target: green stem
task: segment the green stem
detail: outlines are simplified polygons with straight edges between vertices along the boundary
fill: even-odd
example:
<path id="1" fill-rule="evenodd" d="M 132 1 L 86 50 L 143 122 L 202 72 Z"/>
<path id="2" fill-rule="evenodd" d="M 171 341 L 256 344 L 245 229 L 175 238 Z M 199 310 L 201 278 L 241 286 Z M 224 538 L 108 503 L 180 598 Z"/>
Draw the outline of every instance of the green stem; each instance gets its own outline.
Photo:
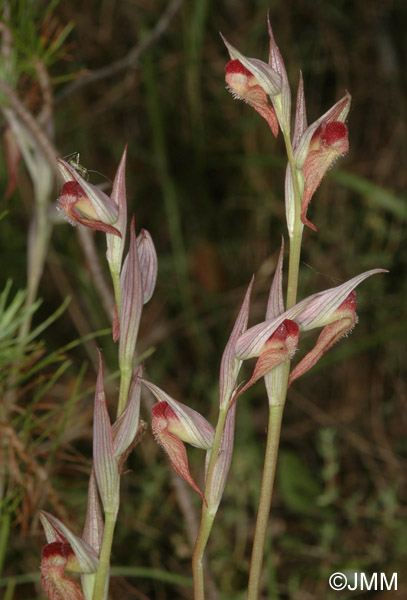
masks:
<path id="1" fill-rule="evenodd" d="M 105 592 L 108 576 L 110 563 L 111 551 L 116 520 L 116 515 L 112 513 L 105 513 L 105 520 L 103 537 L 96 575 L 95 584 L 93 594 L 93 600 L 104 600 L 105 596 Z"/>
<path id="2" fill-rule="evenodd" d="M 263 562 L 264 549 L 266 537 L 273 490 L 280 436 L 281 424 L 284 406 L 284 403 L 278 406 L 270 406 L 269 412 L 268 431 L 263 474 L 254 540 L 252 551 L 251 564 L 248 588 L 247 600 L 257 600 L 260 587 L 260 580 Z"/>
<path id="3" fill-rule="evenodd" d="M 114 294 L 116 303 L 117 311 L 117 315 L 120 321 L 121 307 L 121 296 L 120 277 L 120 273 L 121 272 L 110 269 L 113 286 L 114 290 Z M 109 266 L 110 268 L 110 263 Z"/>
<path id="4" fill-rule="evenodd" d="M 192 560 L 192 566 L 194 586 L 194 600 L 204 600 L 205 596 L 204 589 L 204 567 L 203 563 L 205 550 L 217 511 L 218 503 L 214 507 L 203 505 L 200 527 L 198 533 L 194 548 Z M 211 488 L 214 468 L 218 458 L 220 446 L 226 418 L 229 406 L 225 406 L 220 410 L 215 433 L 214 443 L 211 452 L 207 473 L 205 489 L 205 497 L 208 498 Z"/>

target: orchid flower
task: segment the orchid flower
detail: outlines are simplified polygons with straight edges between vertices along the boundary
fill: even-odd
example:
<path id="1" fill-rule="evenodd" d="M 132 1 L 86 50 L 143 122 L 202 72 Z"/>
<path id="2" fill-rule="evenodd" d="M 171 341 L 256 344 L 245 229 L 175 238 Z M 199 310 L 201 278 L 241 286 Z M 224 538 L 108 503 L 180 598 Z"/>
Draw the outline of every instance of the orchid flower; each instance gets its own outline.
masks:
<path id="1" fill-rule="evenodd" d="M 295 130 L 292 142 L 296 169 L 294 175 L 298 180 L 298 184 L 302 195 L 301 212 L 301 222 L 316 231 L 316 227 L 306 218 L 307 209 L 312 197 L 327 171 L 339 157 L 344 155 L 348 150 L 348 131 L 345 123 L 350 107 L 351 97 L 348 93 L 316 121 L 307 127 L 306 109 L 302 76 L 300 75 L 297 97 L 295 125 Z M 291 236 L 293 231 L 295 204 L 291 170 L 288 164 L 286 174 L 286 203 L 287 225 Z"/>
<path id="2" fill-rule="evenodd" d="M 45 511 L 40 511 L 40 518 L 46 535 L 47 543 L 42 550 L 41 573 L 41 582 L 44 590 L 50 600 L 90 600 L 92 596 L 94 576 L 98 563 L 97 552 L 84 538 L 80 538 L 73 534 L 70 529 L 57 518 Z M 83 588 L 89 592 L 84 595 L 78 583 L 65 574 L 65 570 L 81 573 Z M 88 519 L 93 520 L 89 515 L 89 502 L 88 505 Z"/>
<path id="3" fill-rule="evenodd" d="M 176 473 L 181 477 L 201 496 L 202 500 L 206 503 L 205 497 L 190 474 L 186 449 L 182 442 L 186 442 L 194 446 L 209 451 L 212 446 L 214 438 L 214 429 L 200 413 L 177 401 L 155 385 L 143 379 L 142 383 L 154 394 L 158 401 L 152 408 L 152 429 L 157 441 L 166 452 Z"/>
<path id="4" fill-rule="evenodd" d="M 253 107 L 267 122 L 275 137 L 277 137 L 279 124 L 283 131 L 289 133 L 290 129 L 291 94 L 284 62 L 274 38 L 270 22 L 268 21 L 270 39 L 269 60 L 267 64 L 259 59 L 246 57 L 222 36 L 224 42 L 229 52 L 231 60 L 226 66 L 226 80 L 227 86 L 235 98 L 242 99 Z M 268 104 L 266 96 L 270 97 L 273 107 Z"/>
<path id="5" fill-rule="evenodd" d="M 61 176 L 64 182 L 58 202 L 58 208 L 72 225 L 77 222 L 93 229 L 102 231 L 122 237 L 121 232 L 113 225 L 117 222 L 119 215 L 118 209 L 114 201 L 97 187 L 91 184 L 82 177 L 75 168 L 62 159 L 57 160 L 58 165 Z"/>

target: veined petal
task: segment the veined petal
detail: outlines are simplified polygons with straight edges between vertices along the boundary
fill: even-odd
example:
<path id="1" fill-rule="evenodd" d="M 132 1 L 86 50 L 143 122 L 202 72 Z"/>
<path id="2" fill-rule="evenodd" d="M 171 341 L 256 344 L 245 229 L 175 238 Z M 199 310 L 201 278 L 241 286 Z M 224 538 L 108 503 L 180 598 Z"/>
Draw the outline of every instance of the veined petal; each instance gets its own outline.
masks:
<path id="1" fill-rule="evenodd" d="M 120 479 L 117 460 L 114 454 L 114 449 L 112 431 L 109 415 L 107 409 L 103 381 L 103 365 L 100 351 L 99 353 L 99 369 L 95 391 L 94 414 L 93 449 L 93 458 L 95 475 L 100 495 L 105 513 L 117 514 L 119 506 L 119 493 Z"/>
<path id="2" fill-rule="evenodd" d="M 101 546 L 103 537 L 104 525 L 94 472 L 92 468 L 89 480 L 88 488 L 87 509 L 85 523 L 82 535 L 82 539 L 93 548 L 96 554 L 99 555 L 99 551 Z"/>
<path id="3" fill-rule="evenodd" d="M 287 74 L 283 58 L 276 43 L 270 22 L 269 13 L 268 13 L 267 17 L 269 37 L 270 37 L 269 59 L 269 63 L 276 73 L 278 73 L 281 77 L 281 113 L 277 113 L 281 127 L 289 136 L 290 131 L 291 109 L 291 92 Z"/>
<path id="4" fill-rule="evenodd" d="M 352 291 L 345 300 L 334 312 L 331 317 L 332 322 L 325 326 L 319 336 L 316 344 L 312 350 L 299 362 L 290 374 L 289 385 L 296 379 L 308 371 L 322 356 L 332 345 L 345 335 L 351 331 L 357 321 L 356 308 L 356 292 Z"/>
<path id="5" fill-rule="evenodd" d="M 125 409 L 117 421 L 113 424 L 112 428 L 114 443 L 114 454 L 117 459 L 124 454 L 132 444 L 137 434 L 139 423 L 141 386 L 142 366 L 139 366 L 130 388 L 128 401 Z"/>
<path id="6" fill-rule="evenodd" d="M 309 297 L 307 305 L 303 308 L 295 319 L 299 326 L 301 331 L 305 331 L 324 326 L 330 323 L 333 314 L 349 295 L 362 281 L 375 274 L 388 272 L 384 269 L 372 269 L 361 274 L 355 277 L 341 285 L 315 294 Z"/>
<path id="7" fill-rule="evenodd" d="M 133 360 L 143 306 L 143 291 L 134 225 L 134 219 L 133 217 L 130 228 L 130 241 L 129 250 L 123 265 L 120 279 L 120 283 L 122 294 L 122 303 L 120 315 L 119 363 L 121 369 L 125 365 L 131 365 Z"/>
<path id="8" fill-rule="evenodd" d="M 150 233 L 143 228 L 137 238 L 137 249 L 140 268 L 141 278 L 143 289 L 143 301 L 145 305 L 148 302 L 152 296 L 156 285 L 158 265 L 157 256 L 154 244 Z"/>
<path id="9" fill-rule="evenodd" d="M 223 494 L 227 479 L 233 454 L 235 425 L 236 403 L 233 403 L 228 410 L 222 434 L 218 457 L 213 470 L 211 485 L 208 494 L 208 511 L 213 514 L 216 513 Z"/>
<path id="10" fill-rule="evenodd" d="M 106 254 L 111 270 L 120 274 L 123 253 L 126 238 L 127 218 L 127 200 L 125 176 L 127 152 L 127 144 L 126 144 L 114 179 L 111 198 L 117 208 L 118 215 L 115 227 L 121 236 L 107 236 L 107 250 Z"/>
<path id="11" fill-rule="evenodd" d="M 284 252 L 284 238 L 282 238 L 281 247 L 270 291 L 266 313 L 266 319 L 272 319 L 281 315 L 284 311 L 284 306 L 282 282 L 282 272 Z"/>
<path id="12" fill-rule="evenodd" d="M 294 134 L 293 138 L 292 145 L 294 151 L 296 150 L 303 135 L 307 128 L 306 104 L 305 100 L 303 79 L 301 70 L 300 75 L 297 93 L 296 106 L 295 125 Z"/>

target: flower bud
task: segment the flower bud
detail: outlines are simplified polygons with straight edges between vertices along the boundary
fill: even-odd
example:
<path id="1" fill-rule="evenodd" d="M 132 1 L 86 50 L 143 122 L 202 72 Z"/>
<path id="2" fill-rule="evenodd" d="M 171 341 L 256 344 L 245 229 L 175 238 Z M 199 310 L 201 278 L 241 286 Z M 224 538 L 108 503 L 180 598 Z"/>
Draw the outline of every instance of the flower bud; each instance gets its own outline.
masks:
<path id="1" fill-rule="evenodd" d="M 143 301 L 145 305 L 149 301 L 153 294 L 157 278 L 157 271 L 158 267 L 156 250 L 150 233 L 143 228 L 137 238 L 137 250 L 141 276 L 141 280 L 143 289 Z"/>

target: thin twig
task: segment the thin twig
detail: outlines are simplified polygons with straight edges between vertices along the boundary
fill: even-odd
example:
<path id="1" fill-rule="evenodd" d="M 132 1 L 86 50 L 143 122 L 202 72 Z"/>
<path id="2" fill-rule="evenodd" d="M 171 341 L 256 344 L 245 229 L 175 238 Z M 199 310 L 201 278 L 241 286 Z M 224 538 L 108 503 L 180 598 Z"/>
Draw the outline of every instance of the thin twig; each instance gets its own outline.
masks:
<path id="1" fill-rule="evenodd" d="M 58 152 L 48 137 L 39 125 L 34 117 L 27 109 L 18 97 L 14 90 L 5 81 L 0 79 L 0 91 L 6 95 L 12 108 L 33 136 L 38 144 L 43 153 L 46 157 L 50 165 L 56 174 L 59 175 L 56 159 L 58 155 Z"/>
<path id="2" fill-rule="evenodd" d="M 54 123 L 53 119 L 54 107 L 54 100 L 52 84 L 47 70 L 42 60 L 38 59 L 34 62 L 42 94 L 43 102 L 40 114 L 38 116 L 38 122 L 44 127 L 49 138 L 54 140 Z"/>
<path id="3" fill-rule="evenodd" d="M 182 5 L 183 0 L 172 0 L 163 14 L 147 38 L 142 41 L 138 44 L 125 56 L 107 66 L 91 72 L 67 85 L 56 97 L 56 103 L 60 102 L 79 89 L 100 80 L 109 78 L 129 68 L 134 68 L 138 62 L 142 53 L 152 46 L 165 32 L 168 28 L 170 23 Z"/>

